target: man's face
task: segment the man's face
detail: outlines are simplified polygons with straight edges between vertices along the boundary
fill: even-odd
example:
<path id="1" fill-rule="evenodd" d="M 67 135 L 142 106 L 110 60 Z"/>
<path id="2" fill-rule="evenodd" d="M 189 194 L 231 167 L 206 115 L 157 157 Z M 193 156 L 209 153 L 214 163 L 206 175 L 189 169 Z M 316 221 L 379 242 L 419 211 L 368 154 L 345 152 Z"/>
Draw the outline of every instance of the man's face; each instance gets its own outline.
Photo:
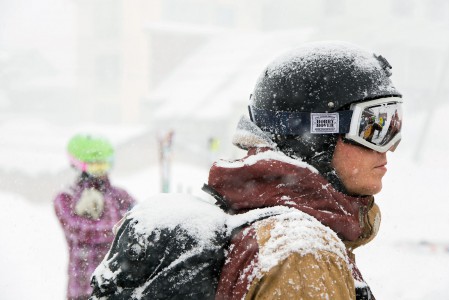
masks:
<path id="1" fill-rule="evenodd" d="M 382 178 L 387 171 L 387 160 L 386 153 L 382 153 L 359 146 L 343 142 L 340 137 L 337 143 L 332 162 L 332 164 L 345 187 L 350 194 L 359 195 L 374 195 L 381 191 L 382 187 Z"/>

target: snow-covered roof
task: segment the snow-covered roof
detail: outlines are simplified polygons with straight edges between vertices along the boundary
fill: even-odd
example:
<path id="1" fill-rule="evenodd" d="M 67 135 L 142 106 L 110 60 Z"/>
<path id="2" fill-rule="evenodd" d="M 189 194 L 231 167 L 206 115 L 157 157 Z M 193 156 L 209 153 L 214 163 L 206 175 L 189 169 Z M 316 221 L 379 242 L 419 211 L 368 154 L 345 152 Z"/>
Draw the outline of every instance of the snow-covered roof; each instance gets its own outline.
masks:
<path id="1" fill-rule="evenodd" d="M 171 75 L 150 94 L 150 101 L 158 102 L 153 113 L 156 119 L 177 118 L 202 119 L 212 119 L 229 115 L 232 111 L 237 102 L 246 102 L 260 73 L 268 62 L 281 53 L 308 40 L 313 30 L 306 29 L 300 31 L 276 33 L 255 33 L 229 32 L 215 35 L 202 47 L 182 63 Z"/>

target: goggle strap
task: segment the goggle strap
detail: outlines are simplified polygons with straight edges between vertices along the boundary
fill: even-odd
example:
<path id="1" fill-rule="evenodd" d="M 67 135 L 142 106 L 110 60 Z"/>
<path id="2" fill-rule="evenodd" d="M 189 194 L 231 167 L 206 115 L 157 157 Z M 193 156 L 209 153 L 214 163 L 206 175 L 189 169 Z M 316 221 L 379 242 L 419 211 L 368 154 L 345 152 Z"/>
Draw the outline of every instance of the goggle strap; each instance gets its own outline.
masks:
<path id="1" fill-rule="evenodd" d="M 353 111 L 349 110 L 339 111 L 331 113 L 290 112 L 282 111 L 270 111 L 248 106 L 250 116 L 251 120 L 257 124 L 262 130 L 281 135 L 302 135 L 307 133 L 318 134 L 336 133 L 341 134 L 347 133 L 350 131 L 350 127 Z M 337 124 L 335 124 L 332 132 L 318 132 L 312 123 L 312 119 L 316 122 L 315 118 L 319 117 L 325 120 L 337 120 Z"/>

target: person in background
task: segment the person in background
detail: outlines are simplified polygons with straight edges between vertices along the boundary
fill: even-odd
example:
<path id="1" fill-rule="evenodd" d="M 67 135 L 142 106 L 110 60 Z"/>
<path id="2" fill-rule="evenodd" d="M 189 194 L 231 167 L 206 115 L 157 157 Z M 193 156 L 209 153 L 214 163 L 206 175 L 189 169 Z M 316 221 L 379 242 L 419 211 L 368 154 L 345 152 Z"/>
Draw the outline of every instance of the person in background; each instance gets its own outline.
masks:
<path id="1" fill-rule="evenodd" d="M 76 135 L 70 139 L 67 149 L 71 166 L 79 172 L 75 182 L 69 189 L 58 194 L 54 200 L 54 209 L 64 231 L 69 250 L 68 282 L 67 299 L 72 300 L 82 300 L 87 299 L 91 296 L 90 278 L 94 270 L 107 253 L 114 238 L 112 228 L 136 202 L 125 190 L 112 186 L 108 177 L 108 173 L 111 168 L 114 156 L 114 150 L 111 144 L 105 139 L 88 135 Z"/>
<path id="2" fill-rule="evenodd" d="M 218 154 L 220 150 L 220 141 L 218 138 L 211 136 L 208 140 L 208 145 L 209 161 L 212 163 L 216 161 L 217 159 Z"/>
<path id="3" fill-rule="evenodd" d="M 402 122 L 402 96 L 391 83 L 391 67 L 386 59 L 360 47 L 345 42 L 319 42 L 305 45 L 289 52 L 269 64 L 259 77 L 249 103 L 249 118 L 243 117 L 240 121 L 232 143 L 247 151 L 247 156 L 241 159 L 228 161 L 220 160 L 213 165 L 209 174 L 208 186 L 223 199 L 228 212 L 234 214 L 271 206 L 286 206 L 300 211 L 299 216 L 273 216 L 249 225 L 234 235 L 229 246 L 226 260 L 221 272 L 215 299 L 225 300 L 250 299 L 296 299 L 373 300 L 374 296 L 357 267 L 353 250 L 369 242 L 376 236 L 380 223 L 380 211 L 372 196 L 381 191 L 383 177 L 387 171 L 387 152 L 395 149 L 401 138 L 400 129 L 387 137 L 382 131 L 377 142 L 369 142 L 359 135 L 366 114 L 380 106 L 384 111 L 385 125 Z"/>

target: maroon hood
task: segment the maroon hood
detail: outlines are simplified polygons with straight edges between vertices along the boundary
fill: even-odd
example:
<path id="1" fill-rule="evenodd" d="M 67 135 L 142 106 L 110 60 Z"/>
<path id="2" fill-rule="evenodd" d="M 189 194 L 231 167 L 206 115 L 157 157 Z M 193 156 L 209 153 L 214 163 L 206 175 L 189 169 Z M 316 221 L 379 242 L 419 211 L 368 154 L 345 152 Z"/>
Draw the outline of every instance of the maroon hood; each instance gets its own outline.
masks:
<path id="1" fill-rule="evenodd" d="M 344 240 L 353 241 L 359 238 L 363 230 L 361 222 L 373 204 L 373 197 L 352 197 L 341 193 L 334 189 L 327 180 L 323 177 L 312 167 L 303 162 L 287 157 L 283 153 L 267 149 L 253 148 L 248 151 L 248 156 L 242 159 L 231 162 L 218 162 L 213 165 L 210 171 L 208 185 L 217 191 L 225 200 L 227 204 L 233 212 L 240 213 L 251 209 L 281 205 L 296 208 L 314 217 L 333 230 Z"/>

